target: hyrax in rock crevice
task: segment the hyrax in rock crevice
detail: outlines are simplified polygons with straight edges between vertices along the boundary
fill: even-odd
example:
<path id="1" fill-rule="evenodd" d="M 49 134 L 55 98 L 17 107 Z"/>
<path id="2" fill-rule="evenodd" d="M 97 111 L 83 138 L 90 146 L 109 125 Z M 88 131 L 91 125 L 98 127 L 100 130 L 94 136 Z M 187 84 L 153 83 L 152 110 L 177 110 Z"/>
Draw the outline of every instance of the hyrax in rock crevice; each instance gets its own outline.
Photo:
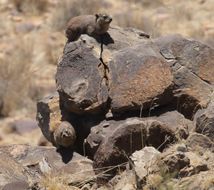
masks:
<path id="1" fill-rule="evenodd" d="M 90 36 L 100 35 L 105 34 L 108 30 L 112 19 L 109 15 L 105 14 L 96 14 L 94 15 L 83 15 L 72 18 L 70 20 L 67 25 L 67 27 L 65 31 L 66 36 L 68 40 L 68 42 L 75 41 L 82 35 L 80 34 L 86 34 Z"/>
<path id="2" fill-rule="evenodd" d="M 68 122 L 66 121 L 62 121 L 58 127 L 54 130 L 53 135 L 54 141 L 54 145 L 58 147 L 58 148 L 61 147 L 72 147 L 74 144 L 76 140 L 76 134 L 75 130 L 72 125 Z"/>

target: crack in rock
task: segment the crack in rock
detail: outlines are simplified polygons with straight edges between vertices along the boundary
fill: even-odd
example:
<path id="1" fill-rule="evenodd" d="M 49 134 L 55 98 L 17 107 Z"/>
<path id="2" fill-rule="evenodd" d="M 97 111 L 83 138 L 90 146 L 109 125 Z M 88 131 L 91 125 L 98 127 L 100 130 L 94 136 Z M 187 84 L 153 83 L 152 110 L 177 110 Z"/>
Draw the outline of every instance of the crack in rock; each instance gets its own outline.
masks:
<path id="1" fill-rule="evenodd" d="M 207 80 L 206 80 L 201 77 L 195 72 L 191 70 L 186 66 L 179 63 L 178 60 L 180 60 L 180 57 L 173 57 L 175 56 L 171 57 L 167 57 L 164 52 L 160 51 L 161 55 L 167 60 L 171 60 L 169 61 L 174 60 L 175 62 L 171 65 L 170 66 L 170 67 L 175 66 L 173 65 L 178 64 L 180 67 L 177 69 L 175 69 L 175 72 L 179 71 L 179 70 L 184 68 L 198 78 L 204 82 L 209 85 L 211 85 L 211 83 Z"/>
<path id="2" fill-rule="evenodd" d="M 105 78 L 106 79 L 105 83 L 108 89 L 109 92 L 109 78 L 108 77 L 109 69 L 108 65 L 104 62 L 102 57 L 103 51 L 103 38 L 101 38 L 101 44 L 100 49 L 101 47 L 100 52 L 100 60 L 103 66 L 103 72 L 104 70 L 102 82 Z"/>

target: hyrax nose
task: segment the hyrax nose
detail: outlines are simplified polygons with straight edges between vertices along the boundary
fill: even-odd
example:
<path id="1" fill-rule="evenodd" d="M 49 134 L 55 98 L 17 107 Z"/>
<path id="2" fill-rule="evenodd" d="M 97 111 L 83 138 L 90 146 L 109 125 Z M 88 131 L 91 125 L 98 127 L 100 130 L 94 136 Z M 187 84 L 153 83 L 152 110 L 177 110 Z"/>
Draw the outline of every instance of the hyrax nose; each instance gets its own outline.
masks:
<path id="1" fill-rule="evenodd" d="M 69 133 L 66 129 L 62 134 L 63 139 L 64 137 L 68 137 L 69 135 Z"/>

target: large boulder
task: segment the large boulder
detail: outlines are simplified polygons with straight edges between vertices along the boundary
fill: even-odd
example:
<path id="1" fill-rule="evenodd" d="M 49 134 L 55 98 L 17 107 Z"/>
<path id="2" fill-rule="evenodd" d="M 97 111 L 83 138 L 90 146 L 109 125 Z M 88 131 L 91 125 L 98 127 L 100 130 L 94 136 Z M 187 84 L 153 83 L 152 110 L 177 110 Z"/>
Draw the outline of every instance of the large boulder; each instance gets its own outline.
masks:
<path id="1" fill-rule="evenodd" d="M 115 27 L 108 30 L 108 34 L 99 39 L 95 39 L 88 36 L 84 35 L 77 41 L 66 44 L 62 58 L 59 62 L 56 75 L 57 89 L 59 93 L 61 103 L 67 111 L 79 114 L 90 113 L 103 113 L 107 112 L 109 108 L 114 112 L 122 112 L 131 110 L 148 109 L 156 103 L 162 105 L 168 103 L 171 99 L 171 90 L 173 78 L 170 69 L 165 60 L 161 55 L 157 46 L 149 40 L 142 37 L 142 32 L 132 29 L 124 29 Z"/>
<path id="2" fill-rule="evenodd" d="M 187 118 L 192 118 L 194 114 L 198 109 L 202 107 L 206 107 L 210 100 L 213 91 L 214 77 L 214 49 L 206 45 L 194 40 L 190 40 L 183 37 L 179 35 L 169 35 L 167 36 L 161 37 L 155 40 L 155 42 L 158 46 L 160 48 L 160 52 L 163 56 L 168 62 L 172 69 L 174 77 L 174 97 L 176 98 L 175 105 L 179 111 L 183 113 Z"/>
<path id="3" fill-rule="evenodd" d="M 87 35 L 82 35 L 77 41 L 68 43 L 65 46 L 63 55 L 57 67 L 56 80 L 58 94 L 53 95 L 38 102 L 37 107 L 37 119 L 44 136 L 55 145 L 67 146 L 71 139 L 67 132 L 72 129 L 72 146 L 75 142 L 74 149 L 54 148 L 48 148 L 20 146 L 5 148 L 3 153 L 10 156 L 13 161 L 27 170 L 27 180 L 33 177 L 37 179 L 42 175 L 51 172 L 53 177 L 62 175 L 66 177 L 66 184 L 84 184 L 79 182 L 94 180 L 96 174 L 98 183 L 110 176 L 114 178 L 117 169 L 129 168 L 123 174 L 124 178 L 130 174 L 130 178 L 119 180 L 115 179 L 114 189 L 128 189 L 141 188 L 145 185 L 148 189 L 164 187 L 168 181 L 173 182 L 180 178 L 206 172 L 214 167 L 213 152 L 213 104 L 209 103 L 213 99 L 214 74 L 214 50 L 199 42 L 187 39 L 177 35 L 172 35 L 152 40 L 145 38 L 143 32 L 133 29 L 124 29 L 117 27 L 111 27 L 106 35 L 93 38 Z M 24 188 L 27 182 L 25 173 L 19 173 L 18 181 L 8 180 L 5 189 L 20 185 Z M 73 152 L 73 149 L 89 157 L 93 162 Z M 208 109 L 197 110 L 204 107 Z M 194 122 L 189 121 L 194 117 Z M 158 181 L 159 185 L 153 186 Z"/>
<path id="4" fill-rule="evenodd" d="M 139 110 L 147 110 L 157 106 L 173 104 L 175 109 L 182 113 L 191 120 L 196 110 L 202 107 L 206 107 L 212 94 L 214 81 L 213 74 L 213 70 L 214 50 L 208 46 L 197 41 L 187 39 L 177 35 L 170 35 L 165 37 L 161 37 L 153 41 L 143 38 L 140 31 L 115 27 L 110 29 L 106 35 L 99 39 L 95 39 L 83 34 L 79 40 L 66 44 L 62 58 L 59 63 L 56 76 L 57 87 L 60 97 L 61 105 L 69 112 L 80 114 L 90 113 L 97 114 L 107 113 L 109 109 L 115 114 Z"/>
<path id="5" fill-rule="evenodd" d="M 65 46 L 65 51 L 63 56 L 57 68 L 56 79 L 57 85 L 57 89 L 60 95 L 60 99 L 62 104 L 68 111 L 80 114 L 86 112 L 97 112 L 105 108 L 103 108 L 107 102 L 108 96 L 108 90 L 103 79 L 102 73 L 99 68 L 102 64 L 99 58 L 99 53 L 93 50 L 93 46 L 83 41 L 80 40 L 74 43 L 70 43 Z"/>
<path id="6" fill-rule="evenodd" d="M 137 43 L 143 39 L 136 31 L 126 30 L 117 27 L 109 29 L 109 33 L 102 39 L 94 39 L 86 35 L 82 35 L 81 39 L 75 42 L 67 43 L 64 50 L 64 54 L 61 60 L 58 65 L 56 76 L 57 89 L 60 95 L 61 102 L 68 111 L 80 114 L 85 113 L 98 113 L 105 109 L 108 98 L 108 84 L 106 73 L 107 72 L 106 68 L 108 63 L 104 63 L 111 58 L 112 52 L 120 50 L 120 49 Z M 99 43 L 102 42 L 102 45 Z"/>
<path id="7" fill-rule="evenodd" d="M 161 150 L 165 148 L 170 144 L 181 138 L 186 138 L 188 135 L 188 129 L 192 128 L 192 124 L 190 120 L 185 119 L 182 115 L 175 111 L 176 112 L 169 112 L 159 117 L 141 118 L 130 118 L 125 120 L 117 121 L 109 120 L 111 121 L 104 121 L 100 124 L 92 128 L 90 133 L 86 141 L 87 152 L 90 157 L 94 159 L 94 166 L 99 168 L 102 167 L 115 165 L 120 164 L 127 161 L 127 156 L 130 156 L 134 151 L 139 150 L 145 146 L 153 146 Z"/>
<path id="8" fill-rule="evenodd" d="M 165 61 L 161 56 L 158 50 L 157 46 L 150 42 L 144 42 L 134 46 L 122 49 L 114 54 L 109 66 L 110 71 L 109 75 L 110 81 L 110 90 L 111 108 L 112 112 L 121 112 L 133 110 L 148 109 L 155 104 L 161 105 L 169 103 L 171 99 L 172 88 L 173 82 L 173 77 L 170 68 Z"/>

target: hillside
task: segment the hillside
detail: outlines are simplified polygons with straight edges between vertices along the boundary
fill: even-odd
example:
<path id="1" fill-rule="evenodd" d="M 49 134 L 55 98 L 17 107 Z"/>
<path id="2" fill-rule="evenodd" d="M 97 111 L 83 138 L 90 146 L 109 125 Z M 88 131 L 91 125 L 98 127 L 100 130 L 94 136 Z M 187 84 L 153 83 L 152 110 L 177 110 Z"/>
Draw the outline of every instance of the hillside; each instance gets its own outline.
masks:
<path id="1" fill-rule="evenodd" d="M 101 169 L 112 166 L 110 174 L 114 177 L 108 184 L 116 189 L 120 189 L 121 184 L 129 186 L 135 177 L 139 178 L 134 183 L 135 187 L 138 182 L 146 189 L 180 188 L 190 180 L 192 189 L 198 186 L 205 189 L 213 184 L 213 111 L 213 83 L 214 13 L 214 0 L 153 0 L 89 0 L 0 0 L 0 139 L 1 151 L 5 153 L 1 159 L 5 160 L 7 154 L 13 155 L 9 163 L 18 162 L 16 166 L 18 171 L 27 164 L 27 171 L 30 175 L 20 172 L 17 178 L 22 179 L 35 177 L 31 172 L 45 173 L 49 166 L 70 171 L 70 165 L 61 161 L 51 143 L 56 145 L 54 134 L 55 127 L 64 120 L 76 130 L 75 143 L 75 155 L 70 164 L 79 160 L 79 168 L 84 169 L 89 168 L 91 173 L 80 179 L 85 182 L 69 182 L 58 176 L 45 176 L 43 183 L 47 185 L 49 190 L 59 190 L 50 186 L 52 177 L 60 187 L 67 188 L 76 187 L 89 189 L 99 184 L 99 174 L 105 172 Z M 84 14 L 93 14 L 99 12 L 104 12 L 111 15 L 113 19 L 109 33 L 112 41 L 106 38 L 101 65 L 98 55 L 100 48 L 99 40 L 83 35 L 78 42 L 66 44 L 64 29 L 69 18 Z M 120 166 L 121 162 L 127 159 L 129 165 L 151 170 L 142 177 L 137 170 L 131 171 L 131 178 L 127 177 L 130 171 L 126 169 L 118 179 L 115 175 L 115 164 L 119 169 L 124 170 L 124 165 Z M 148 152 L 151 157 L 158 155 L 154 163 L 141 163 L 140 157 Z M 46 152 L 50 160 L 52 153 L 59 166 L 40 157 L 40 152 Z M 41 171 L 34 170 L 29 166 L 34 165 L 34 160 L 39 166 Z M 146 39 L 141 36 L 141 31 L 150 35 L 150 39 Z M 118 180 L 122 175 L 126 178 L 130 182 Z M 11 172 L 9 164 L 2 170 Z M 211 177 L 205 183 L 204 179 L 207 174 Z M 37 145 L 47 146 L 37 150 Z M 195 186 L 195 177 L 200 179 Z M 134 133 L 133 140 L 128 138 Z M 134 150 L 141 150 L 139 155 Z M 131 151 L 125 148 L 132 146 Z M 35 154 L 35 160 L 30 156 Z M 153 169 L 149 164 L 155 164 Z M 161 168 L 162 164 L 168 168 Z M 102 170 L 97 173 L 97 168 Z M 94 178 L 98 179 L 95 184 Z M 119 149 L 114 149 L 113 145 Z"/>

